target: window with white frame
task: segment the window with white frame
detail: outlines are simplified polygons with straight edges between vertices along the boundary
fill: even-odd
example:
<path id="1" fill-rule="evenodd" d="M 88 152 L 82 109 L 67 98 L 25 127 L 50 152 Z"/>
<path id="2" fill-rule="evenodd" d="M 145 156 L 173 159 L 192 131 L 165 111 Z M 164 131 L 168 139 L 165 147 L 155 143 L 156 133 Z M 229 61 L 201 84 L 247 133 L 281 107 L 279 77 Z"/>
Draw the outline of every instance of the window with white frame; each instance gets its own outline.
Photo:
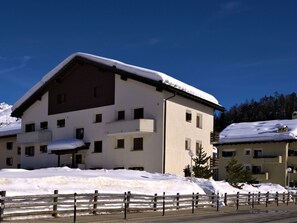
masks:
<path id="1" fill-rule="evenodd" d="M 133 141 L 133 150 L 135 151 L 139 150 L 143 150 L 143 138 L 141 137 L 137 138 L 134 138 Z"/>
<path id="2" fill-rule="evenodd" d="M 244 148 L 244 155 L 249 156 L 251 155 L 251 149 L 250 148 L 246 148 L 245 150 Z"/>
<path id="3" fill-rule="evenodd" d="M 185 150 L 190 150 L 191 144 L 191 139 L 190 138 L 186 138 L 185 141 Z"/>
<path id="4" fill-rule="evenodd" d="M 192 115 L 191 111 L 186 111 L 186 115 L 185 118 L 187 122 L 191 122 L 192 120 Z"/>
<path id="5" fill-rule="evenodd" d="M 252 168 L 251 164 L 244 164 L 244 169 L 249 172 L 253 171 L 252 170 Z"/>
<path id="6" fill-rule="evenodd" d="M 197 114 L 196 119 L 196 127 L 202 129 L 202 114 Z"/>
<path id="7" fill-rule="evenodd" d="M 236 154 L 235 150 L 223 150 L 222 153 L 222 157 L 234 157 Z"/>
<path id="8" fill-rule="evenodd" d="M 125 147 L 125 143 L 124 139 L 117 139 L 117 143 L 116 148 L 119 149 L 123 149 Z"/>

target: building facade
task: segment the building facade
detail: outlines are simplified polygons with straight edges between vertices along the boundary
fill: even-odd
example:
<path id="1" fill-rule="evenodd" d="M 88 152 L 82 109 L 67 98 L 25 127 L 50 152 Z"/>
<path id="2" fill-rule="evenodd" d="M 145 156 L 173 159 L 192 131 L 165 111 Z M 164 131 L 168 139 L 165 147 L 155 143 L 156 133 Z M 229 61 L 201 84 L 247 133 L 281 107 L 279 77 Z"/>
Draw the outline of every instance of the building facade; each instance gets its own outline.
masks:
<path id="1" fill-rule="evenodd" d="M 216 145 L 219 152 L 219 179 L 222 180 L 226 179 L 226 167 L 231 158 L 235 158 L 238 162 L 242 164 L 246 170 L 252 172 L 253 177 L 259 182 L 266 183 L 270 182 L 279 184 L 283 186 L 293 186 L 297 185 L 297 139 L 296 135 L 297 125 L 297 119 L 293 120 L 277 120 L 261 122 L 243 123 L 232 124 L 222 131 L 220 138 L 220 143 Z"/>
<path id="2" fill-rule="evenodd" d="M 12 128 L 10 127 L 4 127 L 0 128 L 0 149 L 1 153 L 0 160 L 0 169 L 11 168 L 20 168 L 20 162 L 21 152 L 20 148 L 17 144 L 17 135 L 20 131 L 20 126 L 17 126 Z"/>
<path id="3" fill-rule="evenodd" d="M 212 154 L 212 145 L 210 141 L 210 135 L 213 130 L 213 115 L 215 109 L 221 110 L 223 109 L 213 96 L 180 82 L 164 74 L 126 64 L 116 61 L 87 54 L 77 53 L 69 57 L 51 71 L 13 106 L 12 116 L 22 118 L 22 125 L 21 132 L 16 138 L 22 152 L 21 159 L 22 168 L 30 169 L 60 166 L 67 166 L 91 169 L 102 168 L 113 169 L 122 168 L 148 171 L 153 172 L 183 174 L 183 168 L 191 161 L 187 150 L 194 149 L 201 144 L 210 155 Z"/>

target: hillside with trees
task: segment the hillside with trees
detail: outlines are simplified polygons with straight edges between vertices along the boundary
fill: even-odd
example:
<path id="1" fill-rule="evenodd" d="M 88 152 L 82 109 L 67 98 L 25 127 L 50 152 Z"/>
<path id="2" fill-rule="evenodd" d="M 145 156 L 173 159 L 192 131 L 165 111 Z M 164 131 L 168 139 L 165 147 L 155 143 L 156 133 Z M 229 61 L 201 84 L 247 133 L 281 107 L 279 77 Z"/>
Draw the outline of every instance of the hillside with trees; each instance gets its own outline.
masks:
<path id="1" fill-rule="evenodd" d="M 215 130 L 220 132 L 226 127 L 232 123 L 245 122 L 260 121 L 282 119 L 292 119 L 292 113 L 297 110 L 297 96 L 295 92 L 291 93 L 292 94 L 286 95 L 280 94 L 276 92 L 273 96 L 268 96 L 262 97 L 258 102 L 253 99 L 245 102 L 239 105 L 233 105 L 230 109 L 215 116 Z"/>

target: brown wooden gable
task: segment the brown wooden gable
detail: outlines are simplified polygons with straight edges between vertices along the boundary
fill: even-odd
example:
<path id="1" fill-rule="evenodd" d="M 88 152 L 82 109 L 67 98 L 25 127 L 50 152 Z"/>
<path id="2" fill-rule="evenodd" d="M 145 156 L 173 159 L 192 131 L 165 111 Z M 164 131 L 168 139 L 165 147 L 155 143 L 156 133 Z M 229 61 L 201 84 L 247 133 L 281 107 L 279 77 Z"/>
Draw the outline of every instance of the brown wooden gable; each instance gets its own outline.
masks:
<path id="1" fill-rule="evenodd" d="M 54 84 L 50 87 L 49 92 L 49 100 L 48 113 L 49 115 L 79 110 L 105 106 L 114 104 L 115 92 L 115 74 L 107 70 L 93 64 L 85 62 L 79 62 L 70 67 L 65 71 L 61 73 L 57 76 Z"/>

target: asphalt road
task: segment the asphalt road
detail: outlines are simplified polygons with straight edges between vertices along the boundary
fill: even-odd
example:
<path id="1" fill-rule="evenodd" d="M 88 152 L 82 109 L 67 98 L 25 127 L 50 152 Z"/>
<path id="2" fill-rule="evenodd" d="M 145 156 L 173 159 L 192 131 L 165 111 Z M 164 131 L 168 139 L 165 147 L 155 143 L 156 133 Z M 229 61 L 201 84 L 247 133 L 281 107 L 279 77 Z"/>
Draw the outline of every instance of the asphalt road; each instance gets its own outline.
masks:
<path id="1" fill-rule="evenodd" d="M 239 211 L 234 207 L 226 207 L 222 208 L 217 212 L 215 208 L 208 208 L 196 209 L 193 215 L 190 210 L 176 211 L 166 212 L 164 217 L 161 212 L 130 213 L 127 214 L 128 220 L 123 219 L 123 214 L 96 215 L 94 216 L 78 216 L 76 222 L 77 223 L 118 222 L 157 223 L 176 223 L 180 222 L 187 223 L 217 223 L 215 222 L 224 223 L 265 223 L 263 222 L 272 223 L 297 223 L 297 205 L 291 204 L 288 206 L 284 204 L 281 204 L 277 207 L 276 205 L 272 205 L 267 208 L 264 206 L 257 206 L 253 209 L 247 206 L 240 206 Z M 53 222 L 60 223 L 73 223 L 73 217 L 61 217 L 55 218 L 34 220 L 8 221 L 3 222 L 18 223 L 48 223 Z"/>

